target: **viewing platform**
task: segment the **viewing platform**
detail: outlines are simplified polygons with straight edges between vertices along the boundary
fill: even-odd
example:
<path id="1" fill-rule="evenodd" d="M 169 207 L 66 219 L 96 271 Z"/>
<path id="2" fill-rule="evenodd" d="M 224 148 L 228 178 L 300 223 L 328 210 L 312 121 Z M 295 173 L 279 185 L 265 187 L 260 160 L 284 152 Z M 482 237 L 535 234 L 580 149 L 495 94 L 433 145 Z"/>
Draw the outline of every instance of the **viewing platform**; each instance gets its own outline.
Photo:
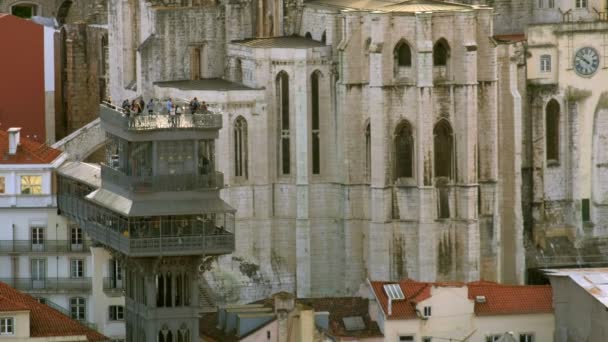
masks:
<path id="1" fill-rule="evenodd" d="M 100 117 L 102 122 L 119 127 L 127 131 L 135 132 L 139 132 L 186 129 L 195 130 L 218 130 L 222 128 L 222 115 L 209 110 L 205 111 L 199 110 L 192 115 L 188 106 L 180 103 L 181 110 L 181 114 L 169 114 L 164 106 L 159 101 L 155 104 L 153 114 L 148 114 L 148 110 L 144 109 L 142 113 L 138 114 L 132 111 L 126 111 L 121 108 L 108 103 L 104 103 L 100 105 Z"/>

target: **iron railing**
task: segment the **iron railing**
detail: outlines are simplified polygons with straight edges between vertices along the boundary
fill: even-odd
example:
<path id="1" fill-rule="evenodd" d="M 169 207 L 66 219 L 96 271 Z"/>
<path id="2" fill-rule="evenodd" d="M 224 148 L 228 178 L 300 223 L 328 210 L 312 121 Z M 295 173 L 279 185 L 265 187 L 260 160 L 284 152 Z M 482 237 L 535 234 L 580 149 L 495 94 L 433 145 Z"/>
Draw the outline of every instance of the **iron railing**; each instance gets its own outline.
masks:
<path id="1" fill-rule="evenodd" d="M 233 253 L 235 246 L 234 234 L 227 232 L 223 234 L 192 236 L 167 236 L 143 238 L 133 238 L 107 228 L 95 222 L 91 222 L 86 226 L 86 230 L 90 238 L 132 257 L 141 257 L 171 255 L 182 255 L 205 254 L 211 255 Z"/>
<path id="2" fill-rule="evenodd" d="M 130 131 L 170 130 L 175 129 L 220 129 L 222 126 L 222 115 L 209 112 L 198 114 L 187 114 L 173 115 L 157 113 L 152 115 L 144 114 L 137 115 L 133 114 L 128 114 L 119 108 L 105 104 L 101 104 L 100 116 L 102 121 L 116 125 Z"/>
<path id="3" fill-rule="evenodd" d="M 113 297 L 117 296 L 121 296 L 123 295 L 124 285 L 124 280 L 122 279 L 118 279 L 114 277 L 104 277 L 103 280 L 103 289 L 106 294 Z"/>
<path id="4" fill-rule="evenodd" d="M 101 174 L 102 180 L 106 180 L 124 189 L 134 192 L 151 192 L 174 191 L 178 191 L 200 189 L 219 188 L 223 187 L 223 173 L 217 172 L 207 175 L 168 175 L 146 176 L 129 176 L 107 166 L 102 164 L 101 167 Z"/>
<path id="5" fill-rule="evenodd" d="M 30 291 L 34 292 L 39 291 L 60 291 L 83 290 L 91 290 L 91 278 L 89 277 L 74 278 L 52 277 L 40 278 L 42 279 L 34 278 L 0 278 L 0 282 L 3 282 L 18 290 L 25 291 Z"/>
<path id="6" fill-rule="evenodd" d="M 87 240 L 83 240 L 78 243 L 72 244 L 72 240 L 44 240 L 39 243 L 35 243 L 31 240 L 0 240 L 0 253 L 83 253 L 88 252 L 91 245 L 91 242 Z"/>

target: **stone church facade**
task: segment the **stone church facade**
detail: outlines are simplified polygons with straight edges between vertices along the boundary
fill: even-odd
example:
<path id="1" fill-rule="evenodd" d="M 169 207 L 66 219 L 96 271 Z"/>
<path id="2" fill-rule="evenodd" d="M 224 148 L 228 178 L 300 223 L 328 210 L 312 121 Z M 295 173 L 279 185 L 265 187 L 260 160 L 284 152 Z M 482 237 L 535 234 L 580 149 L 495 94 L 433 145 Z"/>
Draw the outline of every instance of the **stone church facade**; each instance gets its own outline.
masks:
<path id="1" fill-rule="evenodd" d="M 295 290 L 299 296 L 343 295 L 355 293 L 364 280 L 412 278 L 425 281 L 468 281 L 480 279 L 523 282 L 523 247 L 501 249 L 501 236 L 521 242 L 522 224 L 502 226 L 499 156 L 513 151 L 499 148 L 497 50 L 493 38 L 492 8 L 435 1 L 408 1 L 393 5 L 334 1 L 288 2 L 140 1 L 108 1 L 110 66 L 110 95 L 115 102 L 139 96 L 180 101 L 196 97 L 227 113 L 216 147 L 216 159 L 228 185 L 221 194 L 237 211 L 237 247 L 234 255 L 209 261 L 208 281 L 233 298 L 257 297 L 278 289 Z M 514 267 L 501 267 L 508 258 Z"/>

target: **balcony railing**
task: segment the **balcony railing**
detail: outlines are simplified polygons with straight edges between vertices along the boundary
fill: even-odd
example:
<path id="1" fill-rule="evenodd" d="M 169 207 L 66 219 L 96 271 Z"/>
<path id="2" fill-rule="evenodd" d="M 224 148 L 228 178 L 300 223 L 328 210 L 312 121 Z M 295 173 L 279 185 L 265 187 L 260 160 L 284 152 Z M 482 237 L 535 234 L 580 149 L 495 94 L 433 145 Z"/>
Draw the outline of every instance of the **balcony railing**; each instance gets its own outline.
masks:
<path id="1" fill-rule="evenodd" d="M 44 240 L 39 243 L 35 243 L 31 240 L 0 240 L 0 253 L 83 253 L 88 252 L 91 245 L 91 241 L 83 240 L 73 244 L 71 240 Z"/>
<path id="2" fill-rule="evenodd" d="M 0 282 L 3 282 L 18 290 L 25 291 L 30 291 L 34 292 L 39 291 L 58 291 L 89 290 L 91 289 L 91 278 L 87 277 L 77 278 L 48 277 L 39 279 L 35 278 L 0 278 Z"/>
<path id="3" fill-rule="evenodd" d="M 194 236 L 168 236 L 144 238 L 132 238 L 119 233 L 103 226 L 95 222 L 92 222 L 86 226 L 87 232 L 92 239 L 119 251 L 126 255 L 133 257 L 141 257 L 170 255 L 174 256 L 181 255 L 192 255 L 197 253 L 211 255 L 232 253 L 235 247 L 234 234 L 227 232 L 223 234 Z"/>
<path id="4" fill-rule="evenodd" d="M 101 169 L 101 174 L 102 180 L 107 180 L 116 185 L 124 189 L 134 192 L 149 192 L 178 191 L 200 189 L 220 188 L 223 187 L 223 173 L 219 172 L 215 172 L 209 175 L 170 175 L 148 176 L 128 176 L 116 170 L 102 164 Z"/>
<path id="5" fill-rule="evenodd" d="M 168 130 L 179 129 L 220 129 L 222 126 L 222 115 L 209 112 L 198 114 L 187 114 L 173 115 L 157 113 L 153 114 L 141 114 L 137 115 L 133 113 L 128 114 L 118 107 L 102 103 L 100 113 L 102 123 L 105 122 L 119 126 L 127 130 L 132 131 Z"/>
<path id="6" fill-rule="evenodd" d="M 124 287 L 124 281 L 123 279 L 119 279 L 112 277 L 104 277 L 103 280 L 103 289 L 105 293 L 111 296 L 122 296 Z"/>

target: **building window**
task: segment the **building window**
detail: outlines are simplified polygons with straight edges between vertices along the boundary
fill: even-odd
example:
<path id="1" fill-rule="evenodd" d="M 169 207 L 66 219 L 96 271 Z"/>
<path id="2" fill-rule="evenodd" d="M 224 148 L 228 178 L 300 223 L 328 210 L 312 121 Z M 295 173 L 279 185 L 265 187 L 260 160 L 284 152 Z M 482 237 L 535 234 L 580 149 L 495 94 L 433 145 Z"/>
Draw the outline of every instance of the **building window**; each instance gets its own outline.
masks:
<path id="1" fill-rule="evenodd" d="M 178 335 L 177 342 L 189 342 L 191 341 L 190 336 L 190 332 L 186 325 L 184 324 L 183 323 L 178 331 Z"/>
<path id="2" fill-rule="evenodd" d="M 158 338 L 158 342 L 173 342 L 173 336 L 171 330 L 170 331 L 166 325 L 164 325 L 162 329 L 159 332 Z"/>
<path id="3" fill-rule="evenodd" d="M 80 227 L 76 226 L 71 226 L 70 229 L 70 240 L 71 246 L 70 246 L 72 250 L 82 250 L 83 246 L 82 230 Z"/>
<path id="4" fill-rule="evenodd" d="M 22 4 L 15 5 L 11 7 L 11 14 L 18 17 L 26 19 L 28 19 L 32 17 L 37 15 L 37 5 L 33 4 L 26 4 L 22 3 Z"/>
<path id="5" fill-rule="evenodd" d="M 124 307 L 119 305 L 113 305 L 109 306 L 109 320 L 114 321 L 120 321 L 124 320 Z"/>
<path id="6" fill-rule="evenodd" d="M 235 177 L 242 177 L 246 179 L 248 175 L 248 131 L 247 122 L 241 115 L 235 120 L 234 127 L 234 143 L 235 165 Z"/>
<path id="7" fill-rule="evenodd" d="M 44 242 L 45 238 L 44 233 L 44 227 L 38 226 L 33 226 L 35 227 L 31 227 L 31 237 L 32 249 L 35 250 L 40 251 L 44 249 Z"/>
<path id="8" fill-rule="evenodd" d="M 590 199 L 582 199 L 582 220 L 585 224 L 586 223 L 591 221 L 590 216 Z"/>
<path id="9" fill-rule="evenodd" d="M 411 125 L 406 121 L 404 121 L 396 127 L 394 142 L 395 148 L 395 175 L 396 179 L 403 178 L 409 178 L 413 177 L 413 166 L 414 144 Z"/>
<path id="10" fill-rule="evenodd" d="M 499 341 L 499 339 L 503 336 L 499 335 L 490 335 L 486 336 L 486 342 L 495 342 Z"/>
<path id="11" fill-rule="evenodd" d="M 321 41 L 325 46 L 326 42 L 326 32 L 325 30 L 322 34 L 321 39 Z"/>
<path id="12" fill-rule="evenodd" d="M 86 319 L 86 303 L 84 298 L 80 297 L 73 297 L 75 298 L 70 298 L 70 317 L 73 319 L 82 321 Z"/>
<path id="13" fill-rule="evenodd" d="M 398 342 L 411 342 L 415 341 L 414 336 L 412 335 L 407 335 L 405 336 L 399 336 Z"/>
<path id="14" fill-rule="evenodd" d="M 278 111 L 280 135 L 279 152 L 279 167 L 281 175 L 286 175 L 290 174 L 290 114 L 289 87 L 289 77 L 287 73 L 282 71 L 277 75 L 276 82 L 277 85 L 276 89 L 278 101 Z"/>
<path id="15" fill-rule="evenodd" d="M 80 259 L 72 259 L 70 262 L 71 266 L 71 270 L 70 272 L 71 278 L 80 278 L 84 277 L 84 260 Z"/>
<path id="16" fill-rule="evenodd" d="M 402 67 L 411 67 L 412 63 L 411 49 L 408 44 L 404 41 L 400 41 L 396 46 L 394 51 L 394 55 L 395 61 L 397 66 Z"/>
<path id="17" fill-rule="evenodd" d="M 314 71 L 311 76 L 311 98 L 312 106 L 311 110 L 312 138 L 312 173 L 316 175 L 320 174 L 320 118 L 320 102 L 319 104 L 320 94 L 319 79 L 322 77 L 320 71 Z"/>
<path id="18" fill-rule="evenodd" d="M 305 37 L 307 39 L 312 39 L 312 34 L 310 32 L 306 32 Z"/>
<path id="19" fill-rule="evenodd" d="M 12 317 L 8 317 L 10 318 L 0 318 L 0 335 L 13 335 L 14 333 L 14 322 Z"/>
<path id="20" fill-rule="evenodd" d="M 546 157 L 547 161 L 558 162 L 559 160 L 559 143 L 560 141 L 559 136 L 560 128 L 559 130 L 560 122 L 560 106 L 558 102 L 553 98 L 547 105 L 546 110 L 546 131 L 545 135 L 546 145 Z"/>
<path id="21" fill-rule="evenodd" d="M 538 8 L 543 8 L 543 6 L 544 0 L 538 0 Z"/>
<path id="22" fill-rule="evenodd" d="M 551 56 L 549 55 L 542 55 L 540 58 L 540 68 L 541 72 L 550 72 L 551 70 Z"/>
<path id="23" fill-rule="evenodd" d="M 587 0 L 576 0 L 576 8 L 587 8 L 588 4 L 587 6 Z"/>
<path id="24" fill-rule="evenodd" d="M 449 46 L 446 40 L 442 38 L 442 39 L 438 40 L 435 44 L 433 48 L 433 66 L 447 66 L 448 61 L 449 57 Z"/>
<path id="25" fill-rule="evenodd" d="M 534 335 L 530 333 L 519 334 L 519 341 L 522 342 L 534 342 Z"/>
<path id="26" fill-rule="evenodd" d="M 5 185 L 5 177 L 0 177 L 0 194 L 4 194 L 6 190 Z"/>
<path id="27" fill-rule="evenodd" d="M 441 120 L 434 126 L 434 149 L 435 177 L 443 177 L 450 178 L 452 177 L 453 147 L 453 132 L 449 123 L 445 120 Z"/>
<path id="28" fill-rule="evenodd" d="M 371 125 L 369 122 L 366 126 L 365 131 L 365 163 L 366 161 L 365 168 L 366 172 L 365 176 L 368 181 L 371 177 Z"/>
<path id="29" fill-rule="evenodd" d="M 422 337 L 422 342 L 432 342 L 432 337 Z"/>
<path id="30" fill-rule="evenodd" d="M 426 317 L 430 317 L 431 315 L 431 306 L 426 306 L 423 308 L 424 316 Z"/>
<path id="31" fill-rule="evenodd" d="M 42 176 L 26 175 L 28 176 L 21 176 L 21 194 L 34 195 L 42 193 Z"/>
<path id="32" fill-rule="evenodd" d="M 554 8 L 555 4 L 554 5 L 554 0 L 548 0 L 548 7 L 550 8 Z"/>

